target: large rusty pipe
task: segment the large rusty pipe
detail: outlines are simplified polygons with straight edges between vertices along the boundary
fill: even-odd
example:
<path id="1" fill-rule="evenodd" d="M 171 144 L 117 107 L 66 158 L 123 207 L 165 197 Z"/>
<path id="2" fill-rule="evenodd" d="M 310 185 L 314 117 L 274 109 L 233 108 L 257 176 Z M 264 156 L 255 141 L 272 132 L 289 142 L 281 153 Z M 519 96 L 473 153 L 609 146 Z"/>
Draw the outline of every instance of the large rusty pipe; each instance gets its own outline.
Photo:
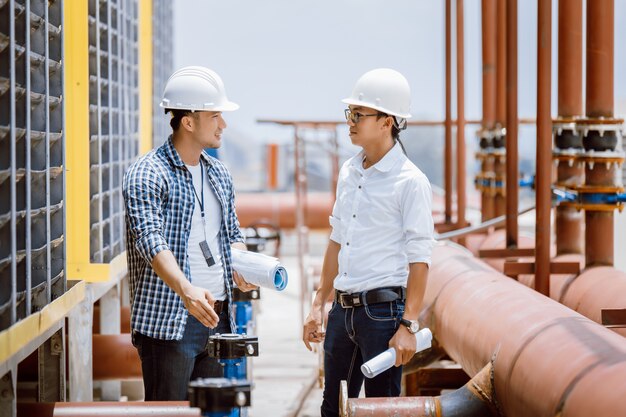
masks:
<path id="1" fill-rule="evenodd" d="M 466 223 L 465 208 L 466 210 L 466 151 L 465 140 L 464 75 L 464 0 L 456 0 L 456 44 L 457 84 L 457 124 L 456 128 L 457 142 L 457 169 L 456 173 L 457 201 L 457 224 L 463 227 Z"/>
<path id="2" fill-rule="evenodd" d="M 437 397 L 412 397 L 390 398 L 357 398 L 347 399 L 347 387 L 342 382 L 342 389 L 340 393 L 340 416 L 345 417 L 450 417 L 456 416 L 471 417 L 497 416 L 496 407 L 493 401 L 492 366 L 489 362 L 479 373 L 460 389 Z"/>
<path id="3" fill-rule="evenodd" d="M 626 370 L 626 340 L 566 307 L 535 292 L 500 274 L 461 248 L 442 245 L 433 250 L 433 260 L 424 302 L 425 308 L 420 319 L 423 325 L 428 326 L 452 358 L 458 362 L 469 375 L 476 375 L 487 362 L 492 362 L 496 401 L 501 411 L 509 417 L 526 416 L 586 416 L 591 415 L 626 416 L 626 385 L 623 380 Z"/>
<path id="4" fill-rule="evenodd" d="M 552 11 L 552 0 L 538 0 L 537 73 L 537 133 L 536 156 L 536 192 L 535 255 L 535 289 L 543 295 L 548 295 L 549 291 L 550 263 L 550 241 L 551 233 L 546 232 L 551 230 L 551 182 L 552 160 L 551 156 L 552 142 L 551 93 L 551 59 L 552 31 L 551 27 Z"/>
<path id="5" fill-rule="evenodd" d="M 445 200 L 445 223 L 451 223 L 452 215 L 452 125 L 451 102 L 451 9 L 451 0 L 446 0 L 445 7 L 445 102 L 445 120 L 444 124 L 445 134 L 444 176 Z"/>
<path id="6" fill-rule="evenodd" d="M 506 248 L 516 248 L 518 243 L 518 224 L 517 220 L 518 202 L 518 114 L 517 57 L 517 0 L 507 0 L 506 13 L 506 134 L 506 212 L 507 216 L 506 225 L 507 238 L 506 243 Z"/>

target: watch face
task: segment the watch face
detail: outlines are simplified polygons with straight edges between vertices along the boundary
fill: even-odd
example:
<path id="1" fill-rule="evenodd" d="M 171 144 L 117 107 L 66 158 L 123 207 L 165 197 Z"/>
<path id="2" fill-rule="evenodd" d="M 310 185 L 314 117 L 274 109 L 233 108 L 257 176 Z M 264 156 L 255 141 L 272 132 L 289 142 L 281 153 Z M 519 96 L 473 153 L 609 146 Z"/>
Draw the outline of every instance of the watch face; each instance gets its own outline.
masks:
<path id="1" fill-rule="evenodd" d="M 416 322 L 412 322 L 409 328 L 410 332 L 413 333 L 417 333 L 419 330 L 419 324 Z"/>

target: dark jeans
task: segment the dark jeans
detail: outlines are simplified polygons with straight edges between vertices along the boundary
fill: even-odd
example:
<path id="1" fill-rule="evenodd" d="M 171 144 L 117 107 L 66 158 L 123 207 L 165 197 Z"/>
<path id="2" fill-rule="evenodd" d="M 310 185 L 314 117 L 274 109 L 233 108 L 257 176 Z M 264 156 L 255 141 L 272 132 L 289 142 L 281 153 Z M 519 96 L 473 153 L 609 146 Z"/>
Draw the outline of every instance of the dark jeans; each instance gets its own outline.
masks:
<path id="1" fill-rule="evenodd" d="M 216 359 L 208 357 L 206 350 L 209 336 L 218 333 L 230 333 L 228 308 L 224 308 L 219 316 L 220 320 L 215 330 L 207 328 L 191 315 L 188 316 L 182 340 L 164 340 L 148 337 L 137 332 L 133 332 L 133 343 L 137 349 L 141 360 L 146 401 L 180 401 L 187 400 L 188 381 L 199 378 L 216 377 L 223 377 L 223 369 Z"/>
<path id="2" fill-rule="evenodd" d="M 371 379 L 365 379 L 360 369 L 363 363 L 388 349 L 388 343 L 398 329 L 400 319 L 404 312 L 404 301 L 398 300 L 391 302 L 379 303 L 345 309 L 335 302 L 329 313 L 324 344 L 325 355 L 324 360 L 325 384 L 321 414 L 324 417 L 338 416 L 340 380 L 346 380 L 348 385 L 348 398 L 358 397 L 364 378 L 366 397 L 393 397 L 400 396 L 402 367 L 394 367 Z"/>

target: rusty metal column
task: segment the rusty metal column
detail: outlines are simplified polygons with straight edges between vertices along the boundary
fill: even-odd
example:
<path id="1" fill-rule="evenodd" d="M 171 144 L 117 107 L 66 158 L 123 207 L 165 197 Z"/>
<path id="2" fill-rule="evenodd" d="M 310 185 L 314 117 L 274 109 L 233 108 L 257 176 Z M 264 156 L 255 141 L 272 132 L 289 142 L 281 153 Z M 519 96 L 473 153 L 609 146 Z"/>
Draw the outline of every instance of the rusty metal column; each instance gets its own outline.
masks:
<path id="1" fill-rule="evenodd" d="M 537 70 L 537 134 L 536 157 L 536 215 L 535 244 L 536 249 L 535 270 L 535 289 L 544 295 L 549 296 L 550 262 L 550 246 L 551 226 L 550 222 L 551 206 L 551 160 L 552 138 L 551 103 L 551 49 L 552 39 L 551 34 L 552 0 L 538 0 Z"/>
<path id="2" fill-rule="evenodd" d="M 463 4 L 464 0 L 457 0 L 456 5 L 456 32 L 457 96 L 457 121 L 456 125 L 457 143 L 457 170 L 456 174 L 457 184 L 457 223 L 460 228 L 466 225 L 465 211 L 466 201 L 466 157 L 465 134 L 464 95 L 464 9 Z"/>
<path id="3" fill-rule="evenodd" d="M 452 215 L 452 127 L 451 104 L 451 0 L 446 0 L 445 7 L 445 99 L 445 145 L 444 168 L 445 196 L 445 223 L 451 223 Z"/>
<path id="4" fill-rule="evenodd" d="M 587 2 L 586 87 L 586 116 L 591 119 L 606 118 L 613 118 L 614 100 L 614 0 L 594 0 Z M 585 235 L 586 263 L 587 267 L 594 265 L 613 265 L 614 247 L 613 248 L 614 220 L 613 211 L 585 210 Z M 586 185 L 603 186 L 614 186 L 614 177 L 610 169 L 602 164 L 588 164 L 585 167 Z"/>
<path id="5" fill-rule="evenodd" d="M 557 161 L 557 186 L 563 188 L 581 185 L 584 172 L 581 164 L 576 157 L 582 148 L 582 140 L 575 127 L 575 121 L 583 115 L 582 75 L 583 13 L 583 7 L 582 0 L 559 1 L 558 12 L 558 116 L 553 125 L 555 132 L 555 148 L 552 154 Z M 582 254 L 583 212 L 574 207 L 561 205 L 556 208 L 555 226 L 556 230 L 556 247 L 557 255 L 566 254 Z"/>
<path id="6" fill-rule="evenodd" d="M 518 157 L 518 125 L 517 62 L 517 0 L 507 0 L 506 15 L 506 55 L 507 59 L 506 70 L 506 150 L 506 248 L 516 248 L 518 241 Z"/>
<path id="7" fill-rule="evenodd" d="M 485 138 L 487 143 L 484 144 L 487 149 L 483 152 L 483 144 L 481 140 L 481 151 L 482 155 L 481 162 L 482 178 L 493 177 L 494 173 L 494 157 L 489 148 L 493 148 L 493 130 L 495 125 L 496 111 L 496 33 L 496 0 L 481 0 L 481 11 L 482 19 L 481 23 L 482 35 L 482 133 L 481 138 Z M 495 197 L 492 189 L 481 188 L 481 208 L 482 222 L 495 217 Z"/>
<path id="8" fill-rule="evenodd" d="M 505 139 L 503 129 L 506 123 L 506 17 L 506 0 L 496 0 L 496 61 L 496 125 L 500 130 L 499 137 L 494 138 L 494 146 L 497 150 L 494 165 L 494 170 L 496 181 L 502 182 L 506 175 L 506 171 L 503 148 Z M 496 189 L 495 204 L 495 217 L 505 215 L 506 211 L 506 204 L 504 192 L 504 188 Z"/>

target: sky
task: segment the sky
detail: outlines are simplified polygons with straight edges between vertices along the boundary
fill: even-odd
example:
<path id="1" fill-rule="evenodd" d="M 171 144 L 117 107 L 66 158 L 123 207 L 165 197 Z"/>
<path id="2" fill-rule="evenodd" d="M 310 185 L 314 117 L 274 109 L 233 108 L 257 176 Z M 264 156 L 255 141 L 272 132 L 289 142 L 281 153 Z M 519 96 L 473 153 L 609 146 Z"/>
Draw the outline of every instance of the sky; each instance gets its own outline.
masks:
<path id="1" fill-rule="evenodd" d="M 241 159 L 231 165 L 251 167 L 248 177 L 255 178 L 264 168 L 263 143 L 291 143 L 293 131 L 289 128 L 257 123 L 257 119 L 318 120 L 343 120 L 343 98 L 349 95 L 356 80 L 367 71 L 381 66 L 396 69 L 406 76 L 412 88 L 412 113 L 415 120 L 443 120 L 445 112 L 445 77 L 444 0 L 276 0 L 258 1 L 174 0 L 174 66 L 203 65 L 216 70 L 223 78 L 229 98 L 242 106 L 239 110 L 225 115 L 228 124 L 222 153 L 227 159 L 234 154 Z M 518 107 L 520 118 L 536 117 L 536 99 L 537 1 L 518 1 Z M 465 119 L 480 119 L 482 111 L 481 92 L 481 33 L 480 0 L 464 0 L 465 68 Z M 615 0 L 615 105 L 617 114 L 626 115 L 626 0 Z M 521 170 L 534 170 L 535 148 L 535 126 L 521 126 L 519 137 Z M 552 114 L 556 116 L 557 94 L 557 0 L 553 0 Z M 473 150 L 476 145 L 476 126 L 469 126 L 465 136 L 468 144 L 468 163 L 473 164 Z M 338 130 L 340 145 L 348 154 L 355 153 L 344 126 Z M 456 104 L 456 78 L 452 73 L 453 118 Z M 444 137 L 435 137 L 439 146 Z M 453 70 L 456 63 L 453 51 Z"/>

